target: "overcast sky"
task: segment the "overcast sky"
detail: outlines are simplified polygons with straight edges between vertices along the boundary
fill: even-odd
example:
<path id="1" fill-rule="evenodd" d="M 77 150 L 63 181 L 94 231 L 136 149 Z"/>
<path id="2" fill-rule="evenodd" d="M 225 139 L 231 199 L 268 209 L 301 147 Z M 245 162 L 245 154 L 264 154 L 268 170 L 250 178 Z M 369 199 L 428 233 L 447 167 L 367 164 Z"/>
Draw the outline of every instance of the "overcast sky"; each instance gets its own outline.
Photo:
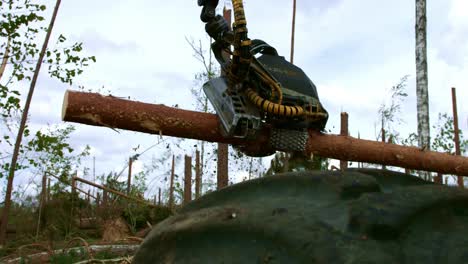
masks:
<path id="1" fill-rule="evenodd" d="M 98 62 L 86 69 L 84 74 L 71 87 L 49 79 L 43 73 L 39 79 L 31 110 L 31 121 L 34 127 L 61 123 L 61 110 L 64 91 L 83 85 L 87 89 L 109 91 L 116 96 L 129 97 L 133 100 L 170 105 L 178 104 L 181 108 L 194 109 L 194 102 L 190 90 L 194 84 L 194 74 L 202 70 L 202 66 L 193 56 L 192 50 L 184 38 L 201 39 L 207 48 L 209 42 L 204 31 L 204 25 L 199 19 L 200 9 L 195 1 L 180 0 L 166 1 L 155 0 L 113 1 L 82 1 L 63 1 L 54 30 L 55 40 L 58 34 L 63 34 L 71 40 L 83 42 L 86 53 L 96 56 Z M 409 75 L 407 90 L 409 95 L 403 106 L 402 119 L 406 122 L 396 128 L 405 136 L 417 130 L 416 119 L 414 38 L 414 1 L 402 0 L 386 1 L 364 0 L 297 0 L 295 64 L 302 68 L 316 85 L 321 101 L 331 116 L 326 127 L 334 133 L 339 133 L 340 111 L 349 112 L 350 135 L 357 137 L 359 131 L 361 138 L 376 139 L 375 124 L 378 119 L 377 109 L 389 97 L 389 89 L 405 75 Z M 457 87 L 460 128 L 468 136 L 468 105 L 464 102 L 468 96 L 468 2 L 464 0 L 439 0 L 427 2 L 428 54 L 430 112 L 430 122 L 435 125 L 439 111 L 451 113 L 451 87 Z M 70 142 L 78 149 L 87 144 L 92 147 L 92 154 L 82 165 L 92 168 L 92 156 L 96 157 L 96 174 L 121 170 L 131 154 L 138 153 L 159 141 L 158 137 L 139 133 L 121 131 L 117 133 L 107 128 L 88 126 L 78 124 Z M 275 47 L 283 55 L 289 59 L 292 10 L 292 1 L 271 0 L 267 1 L 245 1 L 245 8 L 250 38 L 263 39 Z M 165 146 L 157 146 L 143 155 L 135 165 L 135 170 L 139 171 L 151 158 L 161 156 Z M 189 149 L 179 150 L 175 153 L 192 155 L 195 149 L 190 145 Z M 132 151 L 139 144 L 140 150 Z M 156 183 L 162 187 L 166 183 Z"/>

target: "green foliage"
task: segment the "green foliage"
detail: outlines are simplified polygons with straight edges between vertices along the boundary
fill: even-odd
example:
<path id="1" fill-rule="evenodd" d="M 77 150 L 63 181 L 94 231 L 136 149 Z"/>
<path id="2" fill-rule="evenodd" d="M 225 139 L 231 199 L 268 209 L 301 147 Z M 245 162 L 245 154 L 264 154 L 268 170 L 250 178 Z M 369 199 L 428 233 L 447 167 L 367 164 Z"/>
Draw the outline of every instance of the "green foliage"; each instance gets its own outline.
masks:
<path id="1" fill-rule="evenodd" d="M 47 27 L 44 17 L 46 6 L 29 0 L 0 1 L 0 37 L 1 41 L 0 50 L 0 62 L 5 61 L 6 70 L 0 80 L 0 116 L 3 122 L 0 122 L 1 131 L 0 136 L 0 178 L 8 174 L 10 167 L 9 161 L 13 151 L 14 140 L 19 126 L 20 117 L 22 113 L 21 106 L 21 94 L 18 88 L 31 81 L 39 55 L 40 49 Z M 20 147 L 19 160 L 15 170 L 33 169 L 34 173 L 41 173 L 45 170 L 55 174 L 61 174 L 63 170 L 68 170 L 78 162 L 80 158 L 87 154 L 87 149 L 81 153 L 72 156 L 73 149 L 66 143 L 73 129 L 72 125 L 64 128 L 50 127 L 48 131 L 41 130 L 33 131 L 26 125 L 23 143 Z M 94 56 L 83 56 L 83 43 L 69 43 L 64 35 L 60 35 L 53 48 L 47 50 L 43 63 L 48 65 L 48 75 L 65 83 L 72 84 L 73 78 L 81 74 L 84 68 L 96 60 Z"/>
<path id="2" fill-rule="evenodd" d="M 435 137 L 432 139 L 431 150 L 436 151 L 443 152 L 451 154 L 455 154 L 455 146 L 454 139 L 455 135 L 454 122 L 453 118 L 446 113 L 439 113 L 438 118 L 437 124 L 433 125 L 433 132 L 435 132 Z M 408 146 L 418 146 L 418 135 L 415 133 L 411 133 L 408 137 L 402 140 L 402 144 Z M 463 131 L 459 129 L 460 149 L 463 156 L 468 150 L 468 140 L 465 140 L 463 136 Z"/>
<path id="3" fill-rule="evenodd" d="M 220 75 L 221 71 L 220 67 L 214 61 L 211 54 L 211 50 L 204 50 L 201 39 L 196 44 L 194 40 L 185 39 L 191 47 L 194 53 L 194 58 L 198 60 L 203 66 L 203 69 L 199 72 L 195 74 L 194 82 L 194 86 L 191 90 L 193 97 L 194 95 L 196 109 L 200 111 L 214 113 L 214 109 L 212 107 L 203 91 L 202 87 L 204 83 Z"/>
<path id="4" fill-rule="evenodd" d="M 381 128 L 386 129 L 386 138 L 390 137 L 397 141 L 399 134 L 395 129 L 394 124 L 400 125 L 403 121 L 400 116 L 401 112 L 401 106 L 404 100 L 408 95 L 405 90 L 407 84 L 407 80 L 410 75 L 406 75 L 401 78 L 399 82 L 390 89 L 390 103 L 382 103 L 378 111 L 379 116 L 381 123 Z M 376 137 L 381 138 L 381 133 Z"/>
<path id="5" fill-rule="evenodd" d="M 455 133 L 454 122 L 453 118 L 446 113 L 439 113 L 438 119 L 438 123 L 432 126 L 436 132 L 436 137 L 432 140 L 431 149 L 436 151 L 445 152 L 451 154 L 455 154 L 455 146 L 454 139 Z M 460 148 L 462 155 L 467 152 L 468 144 L 468 140 L 463 139 L 463 132 L 459 128 Z"/>
<path id="6" fill-rule="evenodd" d="M 24 144 L 20 146 L 20 159 L 17 165 L 17 170 L 24 170 L 28 169 L 34 173 L 41 175 L 45 172 L 60 177 L 62 181 L 70 182 L 71 178 L 69 174 L 73 167 L 80 163 L 83 157 L 89 155 L 89 147 L 87 147 L 79 153 L 75 153 L 74 149 L 68 143 L 71 133 L 75 130 L 74 126 L 69 125 L 64 127 L 54 126 L 50 126 L 47 130 L 43 131 L 39 130 L 33 135 L 30 134 L 29 129 L 25 130 Z M 0 160 L 0 178 L 9 174 L 10 165 L 7 159 Z M 10 140 L 8 135 L 4 135 L 4 142 L 12 148 Z M 9 157 L 7 149 L 1 149 L 0 155 Z M 59 187 L 64 187 L 59 183 L 57 183 Z"/>
<path id="7" fill-rule="evenodd" d="M 413 132 L 414 133 L 410 133 L 407 138 L 402 139 L 401 143 L 405 146 L 412 146 L 416 147 L 418 144 L 418 136 L 417 134 Z"/>
<path id="8" fill-rule="evenodd" d="M 42 37 L 47 30 L 44 17 L 46 6 L 44 5 L 33 3 L 29 0 L 10 0 L 7 5 L 5 2 L 0 2 L 0 12 L 2 19 L 0 22 L 0 39 L 4 40 L 0 46 L 0 60 L 6 58 L 7 66 L 10 70 L 10 75 L 5 82 L 0 83 L 0 105 L 1 115 L 5 118 L 11 117 L 13 111 L 19 110 L 20 94 L 18 90 L 13 88 L 13 84 L 24 81 L 31 81 L 39 55 L 41 45 Z M 65 83 L 72 84 L 73 79 L 77 76 L 83 73 L 83 68 L 96 61 L 95 56 L 82 56 L 83 48 L 83 43 L 68 43 L 65 36 L 60 35 L 57 40 L 53 49 L 47 49 L 43 63 L 48 65 L 48 72 L 50 76 L 59 80 Z"/>
<path id="9" fill-rule="evenodd" d="M 46 232 L 48 237 L 52 240 L 69 237 L 77 230 L 77 211 L 87 208 L 87 202 L 79 197 L 78 193 L 67 192 L 63 190 L 58 190 L 60 191 L 51 194 L 51 200 L 45 204 L 41 218 L 41 229 Z"/>
<path id="10" fill-rule="evenodd" d="M 147 227 L 147 223 L 153 224 L 153 225 L 165 219 L 173 214 L 171 210 L 167 207 L 163 206 L 159 206 L 155 208 L 151 208 L 151 207 L 140 204 L 132 203 L 133 204 L 128 204 L 124 211 L 123 210 L 122 216 L 129 225 L 132 232 L 134 233 L 138 230 L 143 229 Z"/>
<path id="11" fill-rule="evenodd" d="M 329 164 L 329 160 L 318 156 L 314 156 L 311 158 L 304 157 L 302 153 L 293 153 L 277 152 L 274 157 L 271 161 L 270 168 L 265 172 L 264 176 L 271 176 L 279 173 L 288 172 L 304 171 L 313 170 L 327 170 Z"/>
<path id="12" fill-rule="evenodd" d="M 438 121 L 436 125 L 433 125 L 433 128 L 432 132 L 435 133 L 435 137 L 432 139 L 431 148 L 432 151 L 435 151 L 447 153 L 454 155 L 455 153 L 455 146 L 454 139 L 455 133 L 453 117 L 450 116 L 446 113 L 439 113 L 438 117 Z M 407 146 L 411 146 L 418 147 L 418 137 L 417 133 L 410 133 L 407 138 L 401 139 L 401 144 Z M 460 149 L 462 155 L 466 155 L 468 151 L 468 140 L 463 139 L 463 132 L 459 128 Z"/>

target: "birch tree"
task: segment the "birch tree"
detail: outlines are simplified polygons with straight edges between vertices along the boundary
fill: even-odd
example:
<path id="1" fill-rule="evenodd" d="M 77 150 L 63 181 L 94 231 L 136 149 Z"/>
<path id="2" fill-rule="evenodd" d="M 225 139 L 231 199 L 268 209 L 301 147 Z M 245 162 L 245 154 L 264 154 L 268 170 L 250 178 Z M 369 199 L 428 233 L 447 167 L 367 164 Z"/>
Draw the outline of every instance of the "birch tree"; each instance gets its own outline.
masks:
<path id="1" fill-rule="evenodd" d="M 64 83 L 72 84 L 73 78 L 82 73 L 84 68 L 92 61 L 96 61 L 94 57 L 81 57 L 77 55 L 83 50 L 82 43 L 76 43 L 71 47 L 48 49 L 48 44 L 61 0 L 57 0 L 50 22 L 47 26 L 43 15 L 46 9 L 45 5 L 38 4 L 28 0 L 12 0 L 10 1 L 0 1 L 0 58 L 1 62 L 0 69 L 1 80 L 0 87 L 0 118 L 4 121 L 0 126 L 7 126 L 9 131 L 1 130 L 1 137 L 0 146 L 13 146 L 10 163 L 1 163 L 0 177 L 4 176 L 2 170 L 8 171 L 4 205 L 1 216 L 0 227 L 0 248 L 6 243 L 6 230 L 13 189 L 13 182 L 16 170 L 21 169 L 19 156 L 24 156 L 22 138 L 28 136 L 30 132 L 27 126 L 29 108 L 42 64 L 48 64 L 48 74 Z M 4 120 L 10 121 L 17 112 L 21 114 L 14 145 L 10 140 L 9 136 L 2 133 L 10 132 L 11 125 Z M 20 102 L 21 94 L 17 88 L 21 82 L 30 84 L 22 111 Z M 63 44 L 67 39 L 61 34 L 56 43 Z M 37 39 L 42 39 L 42 34 L 46 34 L 43 44 Z M 62 151 L 65 147 L 64 145 L 60 145 Z M 42 134 L 36 134 L 39 138 Z"/>
<path id="2" fill-rule="evenodd" d="M 418 146 L 425 150 L 429 150 L 430 146 L 430 131 L 429 120 L 428 87 L 427 58 L 426 20 L 426 0 L 416 0 L 415 42 L 416 73 L 416 84 L 417 106 L 418 137 Z M 421 172 L 419 176 L 429 181 L 431 175 L 428 173 Z"/>

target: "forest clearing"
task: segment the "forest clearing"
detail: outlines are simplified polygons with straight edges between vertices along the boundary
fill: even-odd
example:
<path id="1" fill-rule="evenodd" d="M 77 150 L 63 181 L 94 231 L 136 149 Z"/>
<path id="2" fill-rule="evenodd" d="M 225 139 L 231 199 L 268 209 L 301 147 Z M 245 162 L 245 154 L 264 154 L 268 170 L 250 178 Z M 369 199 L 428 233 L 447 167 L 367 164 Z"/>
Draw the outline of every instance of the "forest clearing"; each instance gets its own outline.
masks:
<path id="1" fill-rule="evenodd" d="M 344 0 L 332 4 L 295 2 L 270 7 L 241 1 L 201 0 L 184 10 L 186 3 L 158 4 L 151 9 L 119 2 L 106 13 L 108 3 L 98 4 L 88 19 L 73 20 L 73 13 L 85 5 L 55 1 L 0 0 L 0 111 L 2 116 L 0 142 L 0 179 L 2 183 L 0 209 L 0 263 L 468 263 L 468 141 L 464 136 L 468 130 L 467 85 L 468 65 L 449 55 L 442 62 L 435 60 L 451 50 L 429 36 L 440 34 L 444 30 L 427 27 L 426 11 L 440 20 L 444 15 L 455 20 L 452 39 L 468 25 L 468 21 L 456 12 L 464 4 L 457 0 L 447 3 L 447 10 L 423 0 L 414 0 L 410 23 L 407 14 L 395 19 L 395 30 L 379 13 L 385 8 L 369 4 L 369 13 L 360 13 L 389 28 L 386 43 L 395 35 L 412 43 L 398 59 L 406 58 L 409 50 L 414 58 L 390 69 L 384 60 L 367 64 L 375 55 L 394 52 L 401 44 L 382 45 L 375 41 L 376 53 L 357 46 L 369 26 L 369 41 L 382 30 L 358 19 L 352 35 L 343 29 L 335 41 L 328 33 L 342 15 L 343 22 L 357 10 Z M 138 26 L 110 18 L 127 15 L 133 9 L 143 13 L 132 18 Z M 353 45 L 335 61 L 333 53 L 347 41 Z M 173 7 L 181 14 L 170 19 L 165 16 Z M 468 51 L 455 45 L 452 49 L 466 57 Z M 353 52 L 365 57 L 358 68 Z M 281 16 L 289 8 L 288 17 L 271 21 L 269 17 Z M 323 34 L 323 47 L 319 45 L 315 30 Z M 192 16 L 182 27 L 177 26 L 186 14 Z M 148 28 L 155 21 L 169 26 Z M 428 72 L 428 65 L 447 68 Z M 347 81 L 354 90 L 363 85 L 362 90 L 347 92 Z M 274 29 L 264 26 L 262 20 L 270 21 Z M 356 76 L 362 69 L 367 65 L 366 75 Z M 318 29 L 310 28 L 315 15 Z M 336 67 L 335 77 L 325 73 Z"/>

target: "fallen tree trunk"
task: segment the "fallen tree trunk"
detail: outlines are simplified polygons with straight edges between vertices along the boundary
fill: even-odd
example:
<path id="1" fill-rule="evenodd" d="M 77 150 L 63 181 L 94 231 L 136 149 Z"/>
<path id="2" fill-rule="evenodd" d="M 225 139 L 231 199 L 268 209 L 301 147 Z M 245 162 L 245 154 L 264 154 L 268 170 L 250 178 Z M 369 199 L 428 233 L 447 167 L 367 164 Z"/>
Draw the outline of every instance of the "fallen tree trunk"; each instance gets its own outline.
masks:
<path id="1" fill-rule="evenodd" d="M 95 183 L 78 177 L 74 177 L 75 180 L 95 187 L 114 194 L 124 198 L 141 204 L 146 205 L 153 208 L 156 208 L 157 206 L 148 202 L 144 200 L 139 199 L 131 196 L 129 196 L 123 193 L 112 189 L 105 186 L 99 185 Z"/>
<path id="2" fill-rule="evenodd" d="M 255 141 L 248 141 L 236 138 L 227 138 L 222 135 L 219 119 L 216 115 L 179 109 L 165 106 L 126 100 L 111 96 L 104 96 L 94 93 L 67 91 L 64 98 L 62 113 L 62 120 L 96 126 L 101 126 L 162 135 L 238 145 L 248 148 L 249 152 L 262 151 L 269 145 L 269 131 L 266 127 Z M 412 169 L 438 172 L 445 174 L 468 175 L 468 158 L 430 151 L 425 151 L 415 147 L 409 147 L 367 140 L 357 139 L 349 136 L 329 135 L 310 130 L 306 153 L 335 159 L 362 162 L 375 163 Z"/>
<path id="3" fill-rule="evenodd" d="M 81 254 L 76 252 L 79 252 L 86 249 L 86 247 L 82 246 L 81 247 L 77 247 L 65 249 L 60 249 L 49 252 L 43 252 L 37 253 L 22 257 L 14 258 L 10 258 L 8 257 L 0 259 L 1 263 L 15 264 L 18 263 L 24 263 L 26 259 L 30 261 L 29 263 L 49 263 L 51 256 L 58 256 L 66 254 L 73 254 L 70 252 L 75 252 L 74 255 L 79 255 Z M 133 256 L 140 245 L 134 244 L 115 244 L 113 245 L 92 245 L 88 246 L 88 250 L 89 250 L 94 254 L 101 252 L 105 252 L 109 254 L 125 256 Z M 92 259 L 90 260 L 96 262 L 82 262 L 85 263 L 106 263 L 105 260 L 100 260 Z"/>

